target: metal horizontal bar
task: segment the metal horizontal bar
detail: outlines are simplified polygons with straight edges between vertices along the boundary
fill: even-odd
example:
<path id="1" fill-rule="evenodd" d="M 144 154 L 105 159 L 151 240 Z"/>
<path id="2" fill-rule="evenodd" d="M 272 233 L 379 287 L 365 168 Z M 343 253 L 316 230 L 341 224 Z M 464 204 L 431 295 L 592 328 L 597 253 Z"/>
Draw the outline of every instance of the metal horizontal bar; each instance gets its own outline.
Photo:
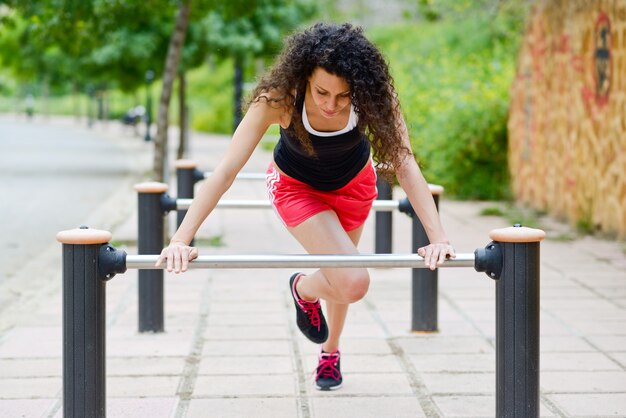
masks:
<path id="1" fill-rule="evenodd" d="M 267 200 L 242 200 L 234 199 L 232 200 L 220 200 L 216 207 L 222 209 L 271 209 L 271 203 Z M 372 208 L 373 211 L 383 211 L 390 212 L 398 209 L 399 202 L 394 200 L 374 200 Z M 176 200 L 176 206 L 177 210 L 185 210 L 190 208 L 193 199 L 185 199 L 181 198 Z"/>
<path id="2" fill-rule="evenodd" d="M 265 173 L 259 172 L 241 172 L 236 175 L 236 179 L 239 180 L 265 180 L 266 176 Z M 213 172 L 207 171 L 209 172 L 204 172 L 204 177 L 205 179 L 211 176 Z"/>
<path id="3" fill-rule="evenodd" d="M 238 268 L 311 268 L 334 267 L 340 268 L 357 267 L 376 268 L 425 268 L 424 259 L 416 254 L 362 254 L 340 255 L 309 255 L 296 254 L 292 255 L 215 255 L 201 256 L 189 263 L 189 268 L 233 269 Z M 158 255 L 126 255 L 126 267 L 130 269 L 163 269 L 165 266 L 155 267 Z M 474 253 L 458 254 L 456 258 L 446 260 L 441 267 L 474 267 Z"/>

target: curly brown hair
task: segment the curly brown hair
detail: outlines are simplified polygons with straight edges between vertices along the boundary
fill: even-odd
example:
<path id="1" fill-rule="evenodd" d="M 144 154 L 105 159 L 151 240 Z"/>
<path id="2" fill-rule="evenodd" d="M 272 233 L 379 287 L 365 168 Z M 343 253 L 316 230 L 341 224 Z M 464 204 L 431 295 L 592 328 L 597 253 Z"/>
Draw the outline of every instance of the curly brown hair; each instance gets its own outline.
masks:
<path id="1" fill-rule="evenodd" d="M 339 25 L 322 23 L 318 23 L 303 31 L 293 34 L 285 41 L 285 47 L 270 70 L 262 77 L 253 91 L 248 105 L 262 99 L 271 104 L 282 106 L 291 114 L 291 127 L 299 140 L 310 155 L 314 156 L 314 150 L 309 136 L 302 123 L 301 115 L 296 110 L 296 97 L 304 97 L 308 80 L 316 68 L 320 67 L 329 73 L 345 79 L 349 86 L 351 101 L 359 120 L 358 127 L 361 132 L 366 135 L 370 143 L 377 169 L 383 173 L 392 171 L 393 167 L 398 167 L 405 156 L 412 153 L 403 145 L 401 134 L 396 123 L 396 116 L 400 111 L 388 64 L 379 50 L 364 36 L 362 28 L 346 23 Z"/>

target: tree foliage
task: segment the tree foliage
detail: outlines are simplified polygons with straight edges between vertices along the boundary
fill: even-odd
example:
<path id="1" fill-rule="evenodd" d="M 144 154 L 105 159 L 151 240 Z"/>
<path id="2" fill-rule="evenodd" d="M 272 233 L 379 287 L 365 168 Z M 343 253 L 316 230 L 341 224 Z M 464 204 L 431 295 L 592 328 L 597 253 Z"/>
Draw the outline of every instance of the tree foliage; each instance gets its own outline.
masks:
<path id="1" fill-rule="evenodd" d="M 206 29 L 208 46 L 211 52 L 219 57 L 255 57 L 273 55 L 280 49 L 284 35 L 295 28 L 300 24 L 315 15 L 317 10 L 316 2 L 309 0 L 260 0 L 244 1 L 238 0 L 230 3 L 223 2 L 217 7 L 211 10 L 201 22 Z"/>
<path id="2" fill-rule="evenodd" d="M 5 1 L 11 8 L 11 15 L 6 19 L 14 29 L 0 31 L 0 49 L 3 53 L 2 62 L 12 67 L 15 76 L 23 80 L 36 80 L 44 76 L 53 83 L 65 83 L 69 80 L 82 85 L 88 82 L 95 84 L 111 84 L 125 90 L 133 90 L 144 83 L 145 72 L 149 69 L 160 69 L 164 60 L 176 4 L 175 0 L 151 0 L 141 1 L 119 0 L 83 0 L 79 1 L 41 0 L 21 0 L 17 1 Z"/>

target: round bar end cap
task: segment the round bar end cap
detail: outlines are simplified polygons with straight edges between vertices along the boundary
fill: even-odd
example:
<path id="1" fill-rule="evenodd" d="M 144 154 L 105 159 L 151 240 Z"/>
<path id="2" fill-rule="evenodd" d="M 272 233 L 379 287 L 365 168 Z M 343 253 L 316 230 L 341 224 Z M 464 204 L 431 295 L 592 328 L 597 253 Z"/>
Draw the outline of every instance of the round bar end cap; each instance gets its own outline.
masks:
<path id="1" fill-rule="evenodd" d="M 513 243 L 524 243 L 537 242 L 541 241 L 545 238 L 546 234 L 543 230 L 519 226 L 510 227 L 492 230 L 489 235 L 489 236 L 493 241 Z"/>
<path id="2" fill-rule="evenodd" d="M 61 231 L 56 234 L 57 241 L 63 244 L 80 244 L 84 245 L 95 244 L 104 244 L 109 242 L 113 235 L 108 231 L 84 228 L 77 228 L 75 229 Z"/>
<path id="3" fill-rule="evenodd" d="M 164 183 L 158 182 L 144 182 L 135 185 L 134 188 L 138 193 L 152 193 L 156 194 L 161 193 L 165 193 L 168 189 L 168 185 Z"/>
<path id="4" fill-rule="evenodd" d="M 196 161 L 189 159 L 180 159 L 175 161 L 175 168 L 178 169 L 194 169 L 198 166 L 197 165 Z"/>
<path id="5" fill-rule="evenodd" d="M 440 185 L 430 184 L 428 184 L 429 189 L 432 195 L 442 195 L 444 192 L 444 187 Z"/>

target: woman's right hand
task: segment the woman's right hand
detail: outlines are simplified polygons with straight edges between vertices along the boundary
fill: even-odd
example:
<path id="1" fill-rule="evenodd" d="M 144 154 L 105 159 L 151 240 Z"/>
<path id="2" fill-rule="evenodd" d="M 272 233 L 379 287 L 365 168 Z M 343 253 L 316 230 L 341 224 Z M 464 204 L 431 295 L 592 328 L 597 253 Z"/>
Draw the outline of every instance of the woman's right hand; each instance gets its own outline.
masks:
<path id="1" fill-rule="evenodd" d="M 156 267 L 160 267 L 163 262 L 166 262 L 166 270 L 169 272 L 173 272 L 177 274 L 186 271 L 190 261 L 198 257 L 198 251 L 196 247 L 191 247 L 182 242 L 174 241 L 162 250 L 162 251 L 155 265 Z"/>

